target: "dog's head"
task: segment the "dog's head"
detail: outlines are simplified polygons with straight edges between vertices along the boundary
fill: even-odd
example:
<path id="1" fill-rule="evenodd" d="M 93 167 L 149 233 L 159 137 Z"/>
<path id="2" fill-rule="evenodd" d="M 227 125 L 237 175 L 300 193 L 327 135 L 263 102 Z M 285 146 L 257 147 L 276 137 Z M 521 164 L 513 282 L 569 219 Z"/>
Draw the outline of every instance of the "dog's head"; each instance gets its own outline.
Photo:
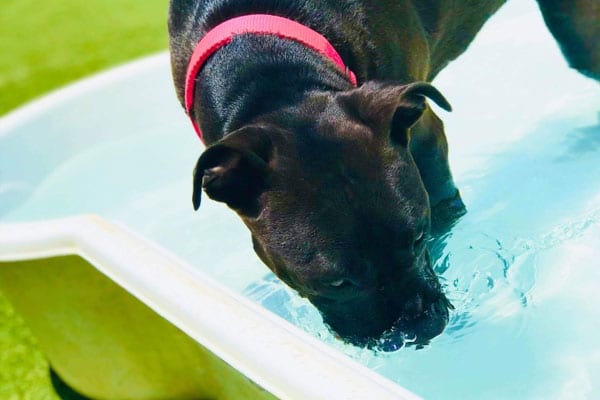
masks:
<path id="1" fill-rule="evenodd" d="M 334 93 L 324 92 L 312 93 L 296 105 L 272 113 L 230 134 L 206 150 L 201 156 L 195 169 L 193 201 L 195 208 L 199 208 L 202 189 L 213 199 L 227 204 L 239 214 L 251 232 L 256 253 L 277 276 L 313 303 L 320 311 L 326 323 L 341 337 L 356 344 L 369 343 L 391 328 L 417 338 L 417 343 L 424 343 L 441 332 L 447 323 L 449 303 L 432 268 L 426 244 L 430 225 L 430 209 L 427 195 L 418 170 L 408 148 L 410 127 L 419 119 L 426 107 L 425 96 L 449 111 L 450 105 L 433 86 L 423 83 L 400 85 L 370 82 L 354 90 Z"/>

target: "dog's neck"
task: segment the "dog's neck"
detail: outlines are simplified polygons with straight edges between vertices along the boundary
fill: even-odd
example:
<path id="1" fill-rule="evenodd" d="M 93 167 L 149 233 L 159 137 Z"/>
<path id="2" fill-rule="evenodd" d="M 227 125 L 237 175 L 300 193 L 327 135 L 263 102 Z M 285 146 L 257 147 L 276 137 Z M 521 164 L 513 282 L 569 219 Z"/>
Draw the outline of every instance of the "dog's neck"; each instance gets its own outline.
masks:
<path id="1" fill-rule="evenodd" d="M 329 62 L 324 62 L 323 56 L 291 40 L 252 34 L 235 37 L 232 43 L 218 50 L 205 64 L 198 76 L 196 87 L 196 99 L 193 113 L 196 120 L 200 120 L 205 144 L 213 143 L 224 135 L 255 119 L 262 114 L 292 105 L 312 90 L 345 90 L 349 88 L 348 79 Z M 195 20 L 201 24 L 193 28 L 198 34 L 197 40 L 215 26 L 229 19 L 252 12 L 283 16 L 311 28 L 327 38 L 340 55 L 346 65 L 357 74 L 360 80 L 370 75 L 369 69 L 374 67 L 375 58 L 371 52 L 373 46 L 368 43 L 369 33 L 363 30 L 361 22 L 362 11 L 359 5 L 328 4 L 317 12 L 304 1 L 277 1 L 267 0 L 237 1 L 224 0 L 218 4 L 218 9 L 208 9 L 196 10 Z"/>
<path id="2" fill-rule="evenodd" d="M 193 53 L 188 64 L 185 82 L 185 107 L 193 125 L 201 140 L 203 136 L 197 119 L 193 118 L 196 94 L 196 83 L 199 73 L 211 56 L 240 36 L 256 36 L 265 35 L 272 36 L 268 41 L 272 42 L 273 48 L 280 44 L 278 40 L 291 40 L 301 44 L 308 49 L 316 52 L 335 65 L 345 74 L 353 87 L 357 87 L 357 80 L 355 75 L 344 63 L 339 54 L 327 39 L 315 31 L 297 22 L 290 19 L 269 14 L 250 14 L 227 20 L 211 30 L 200 40 Z M 308 77 L 308 88 L 313 87 L 314 80 L 311 76 L 310 63 L 303 62 L 306 57 L 296 60 L 288 56 L 284 63 L 289 63 L 292 77 L 300 79 Z M 289 48 L 280 46 L 283 53 L 287 55 L 297 53 L 301 55 L 300 51 L 290 52 Z M 256 46 L 260 57 L 265 47 L 260 45 Z M 275 69 L 270 61 L 266 66 L 269 69 Z M 325 64 L 321 70 L 327 70 Z M 264 72 L 259 68 L 257 73 Z M 317 83 L 317 87 L 322 86 Z M 269 90 L 276 93 L 277 91 Z"/>
<path id="3" fill-rule="evenodd" d="M 323 56 L 294 41 L 278 38 L 274 36 L 254 35 L 237 36 L 229 45 L 219 50 L 206 64 L 198 76 L 196 92 L 197 97 L 194 112 L 199 113 L 195 117 L 200 121 L 206 144 L 219 140 L 222 136 L 253 121 L 263 115 L 284 107 L 288 107 L 302 100 L 307 93 L 317 90 L 341 91 L 353 87 L 345 75 L 337 68 L 329 62 L 324 62 Z"/>

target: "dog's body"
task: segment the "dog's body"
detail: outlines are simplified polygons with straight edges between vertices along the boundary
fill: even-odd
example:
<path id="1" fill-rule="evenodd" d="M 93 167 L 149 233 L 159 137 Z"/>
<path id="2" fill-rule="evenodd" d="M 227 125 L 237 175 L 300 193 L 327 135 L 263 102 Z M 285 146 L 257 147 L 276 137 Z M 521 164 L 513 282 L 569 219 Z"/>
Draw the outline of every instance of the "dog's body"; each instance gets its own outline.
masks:
<path id="1" fill-rule="evenodd" d="M 321 55 L 294 41 L 267 35 L 239 35 L 209 58 L 196 78 L 195 101 L 190 115 L 200 125 L 208 148 L 199 160 L 196 171 L 194 201 L 197 208 L 202 186 L 210 197 L 225 202 L 238 213 L 250 229 L 257 254 L 282 279 L 319 308 L 325 320 L 340 336 L 361 344 L 365 338 L 377 336 L 393 325 L 424 342 L 441 332 L 447 321 L 449 305 L 431 268 L 431 262 L 423 241 L 432 226 L 442 230 L 465 210 L 449 170 L 443 124 L 423 100 L 427 96 L 446 109 L 450 107 L 438 91 L 427 83 L 464 51 L 485 22 L 506 0 L 333 1 L 317 0 L 172 0 L 169 23 L 173 75 L 178 95 L 183 104 L 185 74 L 191 54 L 201 38 L 218 24 L 244 14 L 273 14 L 297 21 L 327 38 L 362 85 L 354 90 L 345 75 Z M 600 77 L 599 51 L 594 48 L 599 7 L 583 0 L 567 2 L 538 0 L 545 19 L 573 66 L 589 76 Z"/>

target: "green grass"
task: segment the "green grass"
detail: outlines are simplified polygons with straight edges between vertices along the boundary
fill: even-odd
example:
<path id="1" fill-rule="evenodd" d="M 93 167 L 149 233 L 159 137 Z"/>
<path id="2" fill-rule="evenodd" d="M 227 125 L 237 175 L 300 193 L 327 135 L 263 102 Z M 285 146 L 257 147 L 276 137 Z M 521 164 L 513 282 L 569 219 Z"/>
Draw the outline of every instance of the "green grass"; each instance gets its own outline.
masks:
<path id="1" fill-rule="evenodd" d="M 0 11 L 0 116 L 42 94 L 93 73 L 144 55 L 165 49 L 167 45 L 166 20 L 168 0 L 48 0 L 44 1 L 24 0 L 1 0 Z M 58 400 L 51 387 L 47 364 L 37 346 L 36 340 L 0 292 L 0 400 Z"/>
<path id="2" fill-rule="evenodd" d="M 2 0 L 0 10 L 0 115 L 37 96 L 89 74 L 140 56 L 166 48 L 167 44 L 166 21 L 168 0 L 121 0 L 117 1 L 97 0 L 50 0 L 44 1 L 22 0 Z"/>
<path id="3" fill-rule="evenodd" d="M 54 394 L 49 377 L 48 364 L 39 350 L 35 339 L 25 325 L 20 317 L 16 315 L 4 297 L 0 295 L 0 399 L 7 400 L 54 400 L 59 398 Z"/>

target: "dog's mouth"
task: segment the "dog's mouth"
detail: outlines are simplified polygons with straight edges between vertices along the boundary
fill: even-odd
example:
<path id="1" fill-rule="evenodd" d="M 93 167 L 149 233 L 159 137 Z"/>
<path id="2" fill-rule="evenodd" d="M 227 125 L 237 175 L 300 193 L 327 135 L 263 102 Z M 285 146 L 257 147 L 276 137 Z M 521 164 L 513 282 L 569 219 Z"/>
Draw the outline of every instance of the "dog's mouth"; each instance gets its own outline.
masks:
<path id="1" fill-rule="evenodd" d="M 431 302 L 426 305 L 418 298 L 402 311 L 400 316 L 392 323 L 390 327 L 377 336 L 337 335 L 343 340 L 359 347 L 363 347 L 378 351 L 387 352 L 393 352 L 405 347 L 415 347 L 419 349 L 429 344 L 430 340 L 442 333 L 448 322 L 449 318 L 449 310 L 455 309 L 443 293 L 436 300 Z"/>
<path id="2" fill-rule="evenodd" d="M 377 339 L 371 339 L 367 345 L 370 348 L 386 352 L 392 352 L 398 350 L 403 347 L 415 346 L 417 349 L 422 348 L 429 343 L 431 339 L 442 333 L 448 322 L 449 318 L 449 310 L 455 309 L 443 293 L 439 299 L 422 308 L 420 312 L 416 314 L 404 314 L 394 322 L 392 326 L 388 329 Z"/>

